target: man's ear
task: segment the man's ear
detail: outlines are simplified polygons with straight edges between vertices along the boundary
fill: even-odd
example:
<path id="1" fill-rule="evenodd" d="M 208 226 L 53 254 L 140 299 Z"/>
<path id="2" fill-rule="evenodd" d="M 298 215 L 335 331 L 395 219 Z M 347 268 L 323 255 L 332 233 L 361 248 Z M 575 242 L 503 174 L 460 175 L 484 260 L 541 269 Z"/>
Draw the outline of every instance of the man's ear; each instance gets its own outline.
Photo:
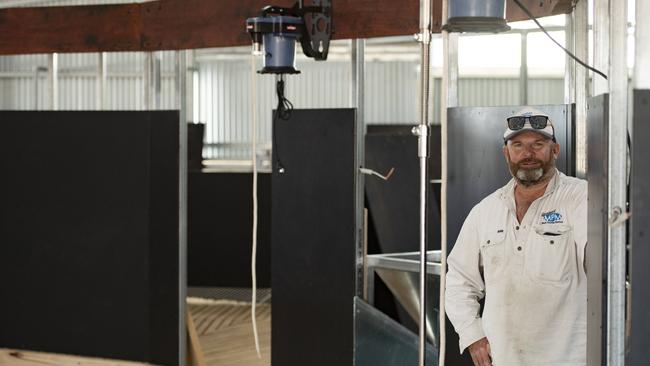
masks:
<path id="1" fill-rule="evenodd" d="M 502 153 L 507 162 L 509 158 L 509 152 L 507 146 L 507 142 L 502 148 Z"/>
<path id="2" fill-rule="evenodd" d="M 556 143 L 554 143 L 553 146 L 552 151 L 556 159 L 557 159 L 558 155 L 559 157 L 560 151 L 560 144 Z"/>

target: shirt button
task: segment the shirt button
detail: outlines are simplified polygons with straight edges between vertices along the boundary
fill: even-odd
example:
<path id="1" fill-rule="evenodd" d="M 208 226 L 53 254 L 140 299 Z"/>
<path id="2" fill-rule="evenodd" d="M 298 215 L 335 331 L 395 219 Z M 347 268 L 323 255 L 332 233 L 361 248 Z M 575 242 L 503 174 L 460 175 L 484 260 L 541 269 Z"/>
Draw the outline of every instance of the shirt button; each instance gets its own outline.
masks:
<path id="1" fill-rule="evenodd" d="M 516 226 L 516 230 L 519 230 L 519 226 Z"/>
<path id="2" fill-rule="evenodd" d="M 519 245 L 517 248 L 518 251 L 521 251 L 522 249 L 521 245 L 520 247 Z"/>

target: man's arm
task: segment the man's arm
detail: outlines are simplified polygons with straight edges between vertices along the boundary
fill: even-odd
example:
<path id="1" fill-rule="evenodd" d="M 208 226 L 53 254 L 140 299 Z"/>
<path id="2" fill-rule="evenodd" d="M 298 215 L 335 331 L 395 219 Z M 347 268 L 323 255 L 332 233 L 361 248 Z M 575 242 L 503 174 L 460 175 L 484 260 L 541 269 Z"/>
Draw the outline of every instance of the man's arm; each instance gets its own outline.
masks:
<path id="1" fill-rule="evenodd" d="M 460 338 L 459 346 L 461 353 L 469 346 L 485 337 L 479 312 L 480 308 L 479 300 L 484 296 L 485 285 L 479 270 L 479 261 L 480 257 L 478 231 L 478 216 L 475 207 L 470 213 L 464 223 L 454 247 L 448 259 L 448 271 L 446 279 L 445 304 L 447 314 Z"/>

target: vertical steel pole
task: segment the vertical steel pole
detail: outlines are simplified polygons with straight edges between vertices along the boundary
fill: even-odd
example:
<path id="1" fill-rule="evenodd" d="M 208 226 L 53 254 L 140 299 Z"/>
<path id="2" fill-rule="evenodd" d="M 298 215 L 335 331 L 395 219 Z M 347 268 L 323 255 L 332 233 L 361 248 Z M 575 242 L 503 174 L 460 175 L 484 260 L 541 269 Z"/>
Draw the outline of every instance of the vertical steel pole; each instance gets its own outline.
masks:
<path id="1" fill-rule="evenodd" d="M 178 189 L 179 195 L 179 228 L 178 237 L 179 247 L 178 252 L 179 256 L 178 269 L 178 290 L 179 298 L 178 311 L 179 353 L 178 366 L 185 366 L 187 354 L 186 345 L 186 315 L 187 279 L 187 173 L 188 154 L 187 149 L 188 142 L 187 135 L 187 125 L 186 116 L 187 110 L 186 85 L 187 69 L 186 65 L 187 51 L 175 51 L 175 73 L 176 79 L 175 84 L 177 103 L 179 110 L 179 185 Z"/>
<path id="2" fill-rule="evenodd" d="M 356 136 L 355 167 L 359 168 L 364 165 L 365 156 L 364 152 L 366 127 L 364 117 L 364 71 L 365 39 L 355 39 L 351 41 L 351 73 L 350 104 L 357 109 L 356 114 L 357 125 Z M 356 275 L 355 292 L 356 296 L 363 297 L 364 281 L 364 192 L 365 179 L 364 175 L 358 170 L 355 176 L 355 184 L 356 188 L 355 197 L 355 223 Z"/>
<path id="3" fill-rule="evenodd" d="M 590 95 L 589 90 L 589 73 L 587 69 L 573 62 L 575 73 L 575 100 L 576 152 L 576 175 L 581 178 L 586 178 L 587 166 L 587 131 L 586 127 L 587 111 L 587 100 Z M 589 34 L 588 25 L 588 1 L 579 1 L 576 5 L 572 14 L 573 18 L 573 29 L 574 35 L 575 55 L 582 60 L 588 60 L 588 38 Z"/>
<path id="4" fill-rule="evenodd" d="M 365 164 L 365 143 L 366 127 L 364 114 L 365 102 L 364 104 L 365 77 L 365 39 L 352 39 L 350 45 L 351 54 L 350 85 L 350 106 L 356 108 L 355 159 L 354 163 L 357 170 L 355 176 L 355 296 L 364 298 L 364 290 L 366 283 L 370 284 L 374 279 L 374 272 L 367 275 L 373 279 L 364 277 L 365 252 L 364 247 L 364 201 L 365 177 L 359 169 Z M 357 344 L 356 333 L 354 339 L 353 359 L 356 360 Z"/>
<path id="5" fill-rule="evenodd" d="M 418 154 L 420 165 L 420 208 L 420 248 L 419 285 L 420 297 L 419 330 L 419 365 L 424 366 L 426 362 L 425 352 L 426 348 L 426 271 L 427 249 L 426 243 L 427 235 L 426 209 L 428 176 L 429 134 L 428 109 L 429 95 L 430 55 L 431 31 L 431 11 L 432 7 L 431 0 L 420 0 L 420 32 L 419 37 L 421 53 L 420 94 L 420 125 L 414 128 L 414 132 L 418 137 Z"/>
<path id="6" fill-rule="evenodd" d="M 608 201 L 609 223 L 614 222 L 627 211 L 627 141 L 628 107 L 627 28 L 627 1 L 615 1 L 609 0 L 609 13 L 610 25 L 609 34 L 610 44 L 617 47 L 609 47 L 609 91 L 610 95 L 609 116 L 609 132 Z M 608 366 L 623 366 L 625 361 L 625 307 L 626 241 L 626 224 L 608 226 L 608 239 L 607 324 Z"/>
<path id="7" fill-rule="evenodd" d="M 441 123 L 441 205 L 440 227 L 441 231 L 441 261 L 439 319 L 440 326 L 439 365 L 444 365 L 446 357 L 446 328 L 445 305 L 445 291 L 447 264 L 447 228 L 447 200 L 448 178 L 447 158 L 448 152 L 448 108 L 458 106 L 458 80 L 459 76 L 458 65 L 458 49 L 459 37 L 458 33 L 450 33 L 444 30 L 441 35 L 443 40 L 443 64 L 440 101 Z M 442 0 L 442 17 L 441 24 L 446 24 L 448 16 L 448 0 Z"/>

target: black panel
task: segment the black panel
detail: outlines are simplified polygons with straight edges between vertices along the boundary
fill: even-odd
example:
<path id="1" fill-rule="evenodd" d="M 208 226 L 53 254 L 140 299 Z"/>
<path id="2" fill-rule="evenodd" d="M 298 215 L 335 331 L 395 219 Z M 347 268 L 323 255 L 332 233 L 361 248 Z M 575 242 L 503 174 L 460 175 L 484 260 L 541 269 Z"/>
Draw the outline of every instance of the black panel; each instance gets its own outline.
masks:
<path id="1" fill-rule="evenodd" d="M 417 154 L 418 138 L 412 134 L 410 126 L 369 126 L 366 138 L 366 167 L 385 174 L 391 168 L 396 168 L 393 175 L 387 182 L 375 176 L 367 176 L 365 180 L 367 203 L 376 230 L 381 253 L 419 251 L 419 159 Z M 428 249 L 439 249 L 440 233 L 439 222 L 440 224 L 439 205 L 437 199 L 440 184 L 430 184 L 428 211 L 429 224 Z M 432 179 L 440 179 L 440 126 L 433 126 L 431 130 L 432 138 L 429 174 Z"/>
<path id="2" fill-rule="evenodd" d="M 272 285 L 273 292 L 272 333 L 272 364 L 278 366 L 308 365 L 312 366 L 353 365 L 353 300 L 355 293 L 355 176 L 358 169 L 354 166 L 355 148 L 355 111 L 351 109 L 320 109 L 316 110 L 294 110 L 290 121 L 278 120 L 275 125 L 276 139 L 274 154 L 279 152 L 285 172 L 280 174 L 275 162 L 272 178 Z"/>
<path id="3" fill-rule="evenodd" d="M 150 362 L 163 365 L 177 365 L 179 361 L 179 307 L 180 302 L 179 237 L 179 123 L 178 112 L 162 112 L 160 116 L 150 112 L 149 122 L 150 156 L 150 175 L 148 183 L 150 192 L 149 207 L 149 251 L 148 255 L 149 273 L 149 310 Z M 180 332 L 186 332 L 184 328 Z"/>
<path id="4" fill-rule="evenodd" d="M 189 173 L 188 206 L 188 285 L 198 287 L 251 287 L 251 274 L 250 270 L 252 235 L 252 173 Z M 258 236 L 257 259 L 257 287 L 270 287 L 270 276 L 271 256 L 270 252 L 271 179 L 270 174 L 258 174 Z"/>
<path id="5" fill-rule="evenodd" d="M 607 250 L 607 242 L 608 172 L 608 152 L 609 100 L 608 95 L 604 94 L 588 99 L 587 129 L 588 137 L 587 146 L 588 214 L 588 243 L 585 255 L 586 272 L 588 277 L 587 354 L 587 365 L 601 365 L 606 359 L 606 337 L 602 329 L 606 329 L 606 308 Z"/>
<path id="6" fill-rule="evenodd" d="M 203 156 L 202 158 L 205 124 L 199 123 L 187 123 L 187 129 L 188 145 L 187 149 L 188 161 L 188 171 L 194 172 L 199 171 L 203 168 Z"/>
<path id="7" fill-rule="evenodd" d="M 650 225 L 650 172 L 647 167 L 650 160 L 650 117 L 650 90 L 634 90 L 634 117 L 632 151 L 632 167 L 631 208 L 632 212 L 630 237 L 632 246 L 630 258 L 631 284 L 631 336 L 629 342 L 629 352 L 627 365 L 635 366 L 647 365 L 650 358 L 650 298 L 650 287 L 648 283 L 650 279 Z"/>
<path id="8" fill-rule="evenodd" d="M 1 112 L 0 117 L 0 170 L 4 172 L 0 185 L 0 277 L 5 280 L 0 289 L 0 347 L 24 349 L 150 362 L 166 365 L 178 364 L 178 308 L 179 304 L 178 231 L 178 112 Z"/>

